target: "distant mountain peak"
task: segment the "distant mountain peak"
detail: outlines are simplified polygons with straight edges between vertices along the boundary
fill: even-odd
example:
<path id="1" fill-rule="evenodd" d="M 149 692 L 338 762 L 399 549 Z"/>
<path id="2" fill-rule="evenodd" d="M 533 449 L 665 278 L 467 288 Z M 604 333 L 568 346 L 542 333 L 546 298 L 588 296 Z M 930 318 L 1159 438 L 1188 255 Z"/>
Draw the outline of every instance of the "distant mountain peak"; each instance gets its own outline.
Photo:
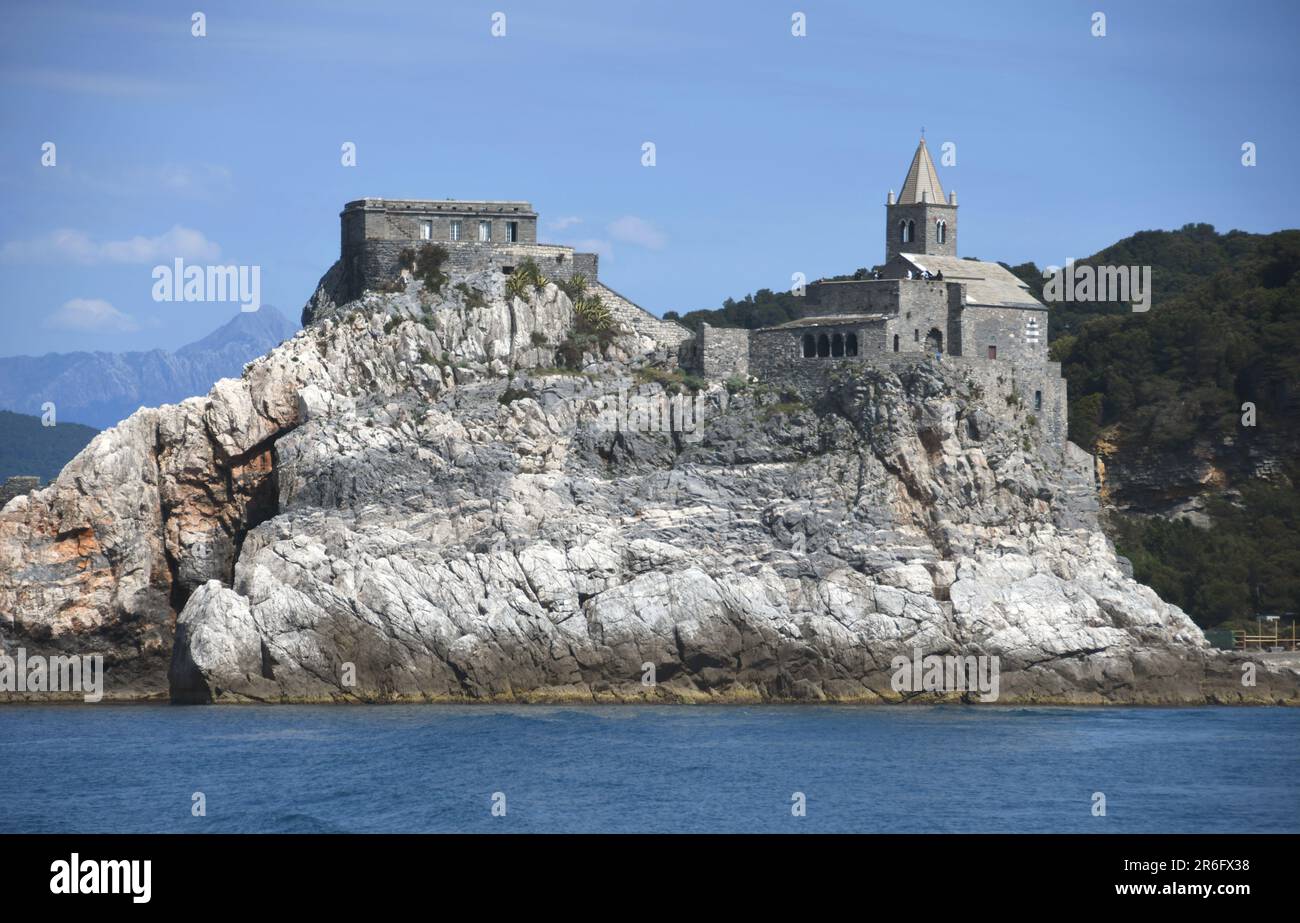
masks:
<path id="1" fill-rule="evenodd" d="M 270 304 L 255 312 L 239 312 L 207 336 L 172 351 L 158 349 L 141 352 L 84 352 L 0 358 L 0 408 L 23 414 L 40 414 L 43 403 L 54 402 L 60 422 L 73 421 L 103 428 L 117 424 L 141 406 L 158 406 L 205 394 L 218 379 L 238 376 L 247 362 L 266 353 L 294 334 L 297 327 Z"/>

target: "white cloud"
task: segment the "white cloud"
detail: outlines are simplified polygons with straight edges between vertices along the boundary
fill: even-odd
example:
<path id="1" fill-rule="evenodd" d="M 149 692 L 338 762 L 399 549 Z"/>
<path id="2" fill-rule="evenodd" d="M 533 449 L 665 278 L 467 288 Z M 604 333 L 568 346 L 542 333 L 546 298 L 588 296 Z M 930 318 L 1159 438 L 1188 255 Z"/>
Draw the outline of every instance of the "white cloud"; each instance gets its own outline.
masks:
<path id="1" fill-rule="evenodd" d="M 83 95 L 92 95 L 131 98 L 146 98 L 170 95 L 184 92 L 186 87 L 176 81 L 169 80 L 165 81 L 111 73 L 46 68 L 11 71 L 4 75 L 6 82 L 15 82 L 44 89 Z"/>
<path id="2" fill-rule="evenodd" d="M 218 193 L 228 192 L 233 189 L 230 169 L 219 165 L 200 163 L 191 165 L 183 164 L 166 164 L 158 168 L 153 176 L 144 177 L 145 182 L 155 182 L 164 192 L 205 197 Z"/>
<path id="3" fill-rule="evenodd" d="M 561 232 L 572 226 L 582 223 L 583 219 L 575 216 L 565 216 L 547 222 L 548 229 L 555 232 Z"/>
<path id="4" fill-rule="evenodd" d="M 607 231 L 612 238 L 617 241 L 654 250 L 662 249 L 667 244 L 667 238 L 664 233 L 645 220 L 634 216 L 629 215 L 618 218 L 607 226 Z"/>
<path id="5" fill-rule="evenodd" d="M 71 262 L 87 265 L 106 263 L 131 263 L 144 264 L 164 262 L 179 258 L 191 261 L 214 260 L 220 255 L 220 247 L 205 237 L 202 232 L 177 225 L 162 234 L 152 237 L 137 236 L 126 240 L 96 242 L 82 230 L 60 229 L 42 237 L 26 241 L 9 241 L 0 250 L 0 260 L 10 263 Z"/>
<path id="6" fill-rule="evenodd" d="M 75 298 L 66 302 L 46 320 L 46 325 L 53 328 L 81 332 L 108 331 L 131 332 L 140 328 L 134 319 L 118 310 L 110 303 L 101 299 L 91 299 Z"/>

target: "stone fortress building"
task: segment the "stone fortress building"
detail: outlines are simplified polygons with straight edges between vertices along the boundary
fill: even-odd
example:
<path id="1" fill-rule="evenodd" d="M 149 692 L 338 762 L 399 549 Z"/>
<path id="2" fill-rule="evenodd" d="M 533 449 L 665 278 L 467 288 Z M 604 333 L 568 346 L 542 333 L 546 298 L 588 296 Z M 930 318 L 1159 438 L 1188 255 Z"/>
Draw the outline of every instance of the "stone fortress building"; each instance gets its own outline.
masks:
<path id="1" fill-rule="evenodd" d="M 690 329 L 662 320 L 603 284 L 598 278 L 598 254 L 577 252 L 570 246 L 537 243 L 537 213 L 527 201 L 410 200 L 367 198 L 347 203 L 341 213 L 341 294 L 345 301 L 359 297 L 364 290 L 377 288 L 398 276 L 401 251 L 428 243 L 440 245 L 448 251 L 447 267 L 459 272 L 495 270 L 508 274 L 527 259 L 532 259 L 548 277 L 567 280 L 579 272 L 587 279 L 589 292 L 600 296 L 615 318 L 627 327 L 671 349 L 692 335 Z"/>
<path id="2" fill-rule="evenodd" d="M 813 282 L 807 287 L 803 316 L 779 326 L 754 330 L 704 326 L 682 350 L 682 364 L 711 379 L 748 375 L 768 383 L 788 385 L 806 391 L 826 388 L 834 371 L 856 363 L 884 366 L 922 354 L 958 368 L 997 403 L 1027 407 L 1044 433 L 1060 445 L 1066 441 L 1067 395 L 1059 364 L 1047 360 L 1047 307 L 1032 295 L 1025 283 L 999 264 L 957 257 L 957 194 L 945 196 L 933 162 L 922 137 L 897 199 L 891 189 L 886 200 L 885 263 L 877 279 Z"/>

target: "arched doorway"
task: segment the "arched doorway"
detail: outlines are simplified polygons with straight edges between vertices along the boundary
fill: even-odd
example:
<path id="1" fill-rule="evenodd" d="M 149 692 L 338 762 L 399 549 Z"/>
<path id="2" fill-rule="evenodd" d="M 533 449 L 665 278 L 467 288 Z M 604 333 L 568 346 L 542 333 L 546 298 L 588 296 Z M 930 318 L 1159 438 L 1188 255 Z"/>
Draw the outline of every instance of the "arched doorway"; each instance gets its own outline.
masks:
<path id="1" fill-rule="evenodd" d="M 943 352 L 943 337 L 941 332 L 936 328 L 932 328 L 927 335 L 925 340 L 926 352 L 934 354 Z"/>
<path id="2" fill-rule="evenodd" d="M 805 334 L 802 340 L 802 354 L 804 358 L 812 358 L 816 356 L 816 347 L 815 340 L 812 334 Z"/>
<path id="3" fill-rule="evenodd" d="M 830 340 L 826 334 L 821 334 L 818 339 L 817 350 L 817 354 L 819 358 L 825 358 L 830 356 Z"/>

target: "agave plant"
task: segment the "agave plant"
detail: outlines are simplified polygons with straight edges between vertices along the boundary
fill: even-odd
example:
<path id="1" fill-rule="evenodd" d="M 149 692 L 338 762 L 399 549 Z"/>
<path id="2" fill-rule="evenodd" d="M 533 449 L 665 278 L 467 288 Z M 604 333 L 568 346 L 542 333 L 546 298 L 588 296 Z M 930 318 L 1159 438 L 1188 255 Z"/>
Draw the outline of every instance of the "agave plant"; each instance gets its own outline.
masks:
<path id="1" fill-rule="evenodd" d="M 574 273 L 569 279 L 561 281 L 557 283 L 565 293 L 574 302 L 585 293 L 587 286 L 587 279 L 585 275 L 581 273 Z"/>
<path id="2" fill-rule="evenodd" d="M 585 324 L 592 329 L 599 331 L 605 330 L 612 326 L 613 318 L 608 308 L 600 297 L 596 295 L 583 295 L 574 302 L 575 311 Z"/>
<path id="3" fill-rule="evenodd" d="M 529 281 L 520 270 L 516 270 L 507 278 L 505 286 L 508 296 L 523 298 L 526 296 L 529 286 Z"/>

